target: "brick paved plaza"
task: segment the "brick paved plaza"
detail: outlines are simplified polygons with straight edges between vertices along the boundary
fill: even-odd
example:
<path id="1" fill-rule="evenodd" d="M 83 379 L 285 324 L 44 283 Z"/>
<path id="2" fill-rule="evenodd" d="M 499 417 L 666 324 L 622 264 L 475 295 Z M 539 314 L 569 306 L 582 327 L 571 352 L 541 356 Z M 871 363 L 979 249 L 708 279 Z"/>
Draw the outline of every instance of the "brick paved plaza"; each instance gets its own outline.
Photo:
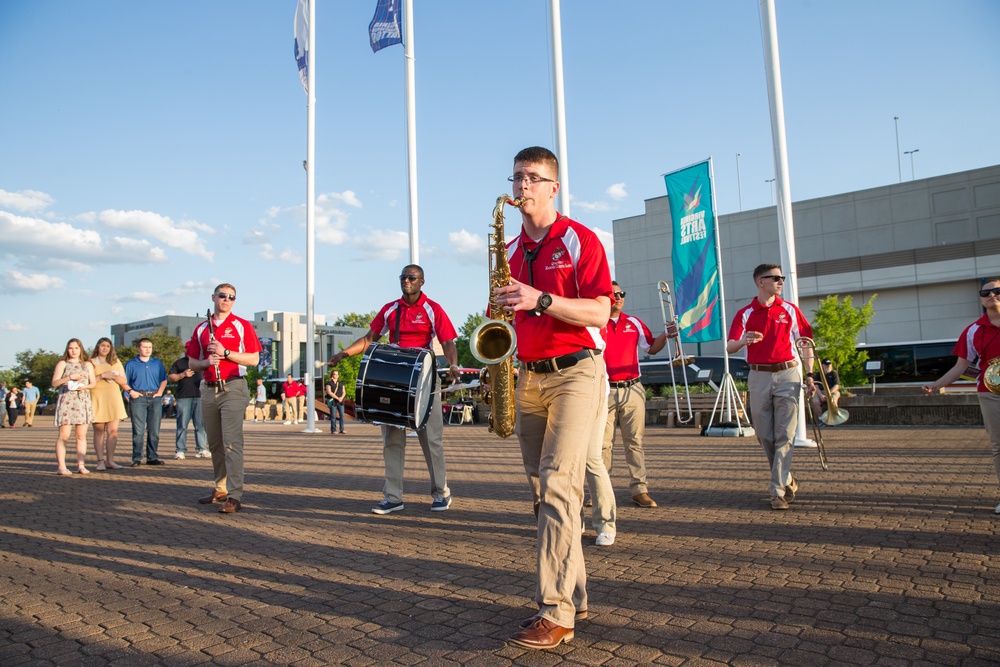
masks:
<path id="1" fill-rule="evenodd" d="M 983 429 L 841 427 L 826 434 L 830 470 L 821 471 L 814 450 L 797 449 L 794 467 L 801 491 L 790 512 L 772 512 L 766 502 L 766 464 L 754 439 L 700 438 L 690 430 L 649 427 L 646 449 L 651 493 L 662 507 L 646 511 L 632 506 L 620 450 L 612 477 L 620 504 L 617 543 L 596 548 L 592 529 L 583 537 L 590 584 L 590 619 L 578 624 L 575 639 L 553 651 L 526 651 L 504 641 L 533 610 L 535 527 L 516 440 L 501 441 L 480 426 L 448 427 L 445 436 L 454 505 L 448 512 L 428 512 L 427 474 L 416 439 L 408 449 L 406 511 L 379 517 L 368 511 L 381 497 L 382 451 L 376 427 L 348 423 L 348 435 L 302 434 L 299 427 L 247 423 L 247 486 L 242 513 L 226 516 L 194 501 L 212 489 L 210 460 L 173 461 L 173 426 L 165 419 L 160 450 L 168 465 L 61 478 L 54 474 L 55 429 L 47 416 L 33 429 L 0 430 L 0 665 L 603 665 L 995 665 L 1000 663 L 1000 517 L 992 512 L 999 499 Z M 118 462 L 129 460 L 129 423 L 124 422 Z"/>

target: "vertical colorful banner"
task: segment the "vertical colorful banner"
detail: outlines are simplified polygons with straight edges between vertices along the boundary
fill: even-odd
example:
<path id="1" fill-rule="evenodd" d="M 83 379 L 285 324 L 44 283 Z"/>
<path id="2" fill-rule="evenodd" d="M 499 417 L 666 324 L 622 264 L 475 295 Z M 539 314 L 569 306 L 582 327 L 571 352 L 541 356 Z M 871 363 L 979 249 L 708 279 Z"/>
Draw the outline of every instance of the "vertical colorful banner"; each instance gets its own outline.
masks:
<path id="1" fill-rule="evenodd" d="M 668 195 L 673 228 L 672 266 L 673 270 L 675 303 L 681 336 L 685 342 L 706 342 L 722 339 L 722 326 L 719 305 L 719 271 L 716 249 L 717 237 L 709 162 L 705 161 L 664 176 Z"/>
<path id="2" fill-rule="evenodd" d="M 402 42 L 400 24 L 399 9 L 397 5 L 397 0 L 378 0 L 375 14 L 369 26 L 370 41 L 373 53 L 388 46 Z"/>

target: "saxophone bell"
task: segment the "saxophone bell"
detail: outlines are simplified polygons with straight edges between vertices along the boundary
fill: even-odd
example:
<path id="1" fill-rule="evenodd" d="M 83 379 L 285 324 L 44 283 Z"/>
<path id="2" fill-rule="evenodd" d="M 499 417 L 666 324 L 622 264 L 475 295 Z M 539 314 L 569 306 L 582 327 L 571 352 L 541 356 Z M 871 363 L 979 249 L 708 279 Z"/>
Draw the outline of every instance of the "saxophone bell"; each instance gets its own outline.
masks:
<path id="1" fill-rule="evenodd" d="M 505 321 L 501 320 L 487 319 L 472 332 L 470 339 L 470 352 L 478 361 L 486 365 L 498 364 L 509 358 L 516 349 L 516 334 L 512 326 Z"/>

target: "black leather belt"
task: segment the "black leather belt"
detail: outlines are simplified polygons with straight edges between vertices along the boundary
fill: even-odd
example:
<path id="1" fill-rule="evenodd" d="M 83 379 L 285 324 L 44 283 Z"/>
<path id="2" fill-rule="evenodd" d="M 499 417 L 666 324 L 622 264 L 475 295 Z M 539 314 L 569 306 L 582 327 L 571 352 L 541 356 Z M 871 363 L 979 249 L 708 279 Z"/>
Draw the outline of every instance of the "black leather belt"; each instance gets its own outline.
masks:
<path id="1" fill-rule="evenodd" d="M 751 370 L 765 372 L 777 372 L 791 368 L 792 368 L 798 365 L 798 361 L 793 359 L 788 361 L 774 364 L 750 364 Z"/>
<path id="2" fill-rule="evenodd" d="M 156 392 L 154 391 L 141 391 L 132 389 L 137 393 L 138 393 L 143 396 L 149 397 L 154 396 Z"/>
<path id="3" fill-rule="evenodd" d="M 610 382 L 610 386 L 617 388 L 625 388 L 630 387 L 640 382 L 640 378 L 635 378 L 630 380 L 624 381 L 614 381 Z"/>
<path id="4" fill-rule="evenodd" d="M 529 362 L 525 364 L 529 371 L 536 373 L 549 373 L 569 368 L 574 366 L 581 360 L 594 356 L 600 356 L 602 351 L 593 349 L 583 349 L 576 352 L 552 358 Z"/>
<path id="5" fill-rule="evenodd" d="M 215 388 L 219 386 L 220 383 L 218 382 L 203 381 L 206 386 Z M 239 378 L 239 376 L 232 378 L 223 380 L 223 382 L 230 382 L 235 380 Z"/>

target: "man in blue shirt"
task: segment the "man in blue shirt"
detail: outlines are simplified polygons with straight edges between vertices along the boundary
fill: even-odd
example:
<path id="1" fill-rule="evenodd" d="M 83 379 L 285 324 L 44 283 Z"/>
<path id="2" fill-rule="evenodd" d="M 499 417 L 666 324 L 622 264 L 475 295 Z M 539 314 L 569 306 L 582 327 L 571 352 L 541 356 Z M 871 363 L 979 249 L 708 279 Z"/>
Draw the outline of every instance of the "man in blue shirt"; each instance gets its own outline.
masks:
<path id="1" fill-rule="evenodd" d="M 39 390 L 29 381 L 25 381 L 25 385 L 22 394 L 22 398 L 24 405 L 25 427 L 33 427 L 33 420 L 40 394 Z"/>
<path id="2" fill-rule="evenodd" d="M 138 467 L 142 462 L 144 434 L 146 441 L 146 461 L 148 465 L 164 465 L 157 453 L 160 425 L 162 414 L 161 401 L 167 382 L 167 375 L 163 363 L 158 359 L 152 357 L 152 341 L 143 337 L 138 344 L 138 356 L 127 362 L 125 368 L 127 384 L 126 390 L 130 399 L 133 449 L 131 467 Z"/>

